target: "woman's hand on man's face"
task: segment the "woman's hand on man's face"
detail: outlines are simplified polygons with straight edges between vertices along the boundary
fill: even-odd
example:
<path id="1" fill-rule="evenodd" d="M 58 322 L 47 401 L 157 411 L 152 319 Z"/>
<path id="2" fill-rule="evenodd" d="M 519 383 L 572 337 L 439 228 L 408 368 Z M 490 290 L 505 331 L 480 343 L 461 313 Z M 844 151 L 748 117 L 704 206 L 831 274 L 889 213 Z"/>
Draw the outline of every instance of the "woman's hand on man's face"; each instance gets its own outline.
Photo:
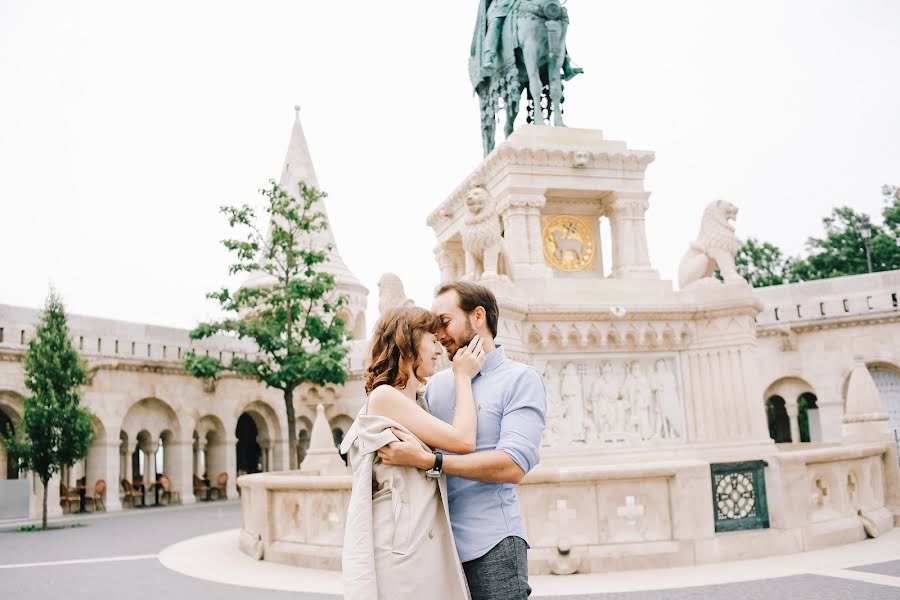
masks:
<path id="1" fill-rule="evenodd" d="M 475 335 L 467 346 L 459 349 L 453 357 L 452 365 L 453 371 L 455 376 L 462 376 L 471 378 L 478 373 L 484 361 L 485 353 L 483 349 L 483 340 L 480 335 Z"/>

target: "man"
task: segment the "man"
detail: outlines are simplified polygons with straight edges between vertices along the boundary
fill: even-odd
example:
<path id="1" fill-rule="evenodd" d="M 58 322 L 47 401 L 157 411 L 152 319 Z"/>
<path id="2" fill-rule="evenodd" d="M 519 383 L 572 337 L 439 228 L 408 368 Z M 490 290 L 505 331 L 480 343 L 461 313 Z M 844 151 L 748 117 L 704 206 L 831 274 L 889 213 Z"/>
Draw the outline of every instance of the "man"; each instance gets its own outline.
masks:
<path id="1" fill-rule="evenodd" d="M 485 360 L 480 372 L 473 378 L 472 384 L 478 419 L 475 453 L 442 457 L 442 471 L 447 474 L 448 505 L 454 537 L 473 600 L 525 600 L 530 593 L 527 570 L 527 539 L 515 486 L 539 462 L 539 448 L 544 427 L 547 401 L 542 379 L 536 370 L 506 358 L 503 348 L 495 344 L 499 311 L 494 294 L 488 288 L 467 282 L 454 282 L 439 286 L 431 309 L 443 324 L 437 336 L 451 357 L 477 334 L 484 340 Z M 448 369 L 433 376 L 427 386 L 424 398 L 431 413 L 442 420 L 452 423 L 455 406 L 455 393 L 452 371 Z M 401 440 L 378 451 L 385 463 L 433 469 L 438 460 L 401 432 L 395 432 Z"/>

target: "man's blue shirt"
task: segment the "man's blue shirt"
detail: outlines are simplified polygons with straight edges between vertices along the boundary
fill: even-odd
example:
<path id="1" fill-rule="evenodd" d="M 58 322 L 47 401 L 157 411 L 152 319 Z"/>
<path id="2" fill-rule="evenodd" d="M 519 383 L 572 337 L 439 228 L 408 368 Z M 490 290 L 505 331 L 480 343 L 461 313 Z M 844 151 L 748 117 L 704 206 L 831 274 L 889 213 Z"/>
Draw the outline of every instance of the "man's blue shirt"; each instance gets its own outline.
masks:
<path id="1" fill-rule="evenodd" d="M 535 369 L 507 359 L 503 347 L 497 346 L 495 350 L 486 355 L 484 363 L 471 382 L 477 413 L 476 452 L 496 450 L 505 452 L 526 474 L 538 463 L 540 443 L 545 423 L 547 400 L 542 378 Z M 486 483 L 448 476 L 448 504 L 455 541 L 461 562 L 466 562 L 483 556 L 506 537 L 517 536 L 528 542 L 515 485 Z M 425 400 L 431 414 L 451 424 L 455 413 L 455 387 L 452 370 L 448 369 L 433 376 L 426 387 Z"/>

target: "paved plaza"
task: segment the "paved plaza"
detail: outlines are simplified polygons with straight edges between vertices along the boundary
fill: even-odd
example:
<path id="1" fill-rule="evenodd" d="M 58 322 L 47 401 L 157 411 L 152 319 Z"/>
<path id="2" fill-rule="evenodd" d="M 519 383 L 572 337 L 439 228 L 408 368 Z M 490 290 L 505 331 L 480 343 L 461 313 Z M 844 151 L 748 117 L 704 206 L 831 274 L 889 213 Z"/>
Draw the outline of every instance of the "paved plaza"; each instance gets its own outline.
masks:
<path id="1" fill-rule="evenodd" d="M 174 600 L 203 598 L 242 599 L 287 599 L 320 600 L 340 597 L 337 584 L 339 578 L 332 574 L 252 561 L 227 543 L 240 527 L 240 506 L 231 500 L 189 507 L 157 508 L 109 514 L 68 516 L 52 522 L 54 529 L 47 532 L 17 532 L 17 524 L 0 525 L 0 574 L 5 598 L 48 600 L 64 596 L 69 600 L 93 599 L 99 595 L 137 600 L 165 597 Z M 535 598 L 556 598 L 562 600 L 610 600 L 769 599 L 813 600 L 861 598 L 877 600 L 900 598 L 900 536 L 894 531 L 880 539 L 801 555 L 681 569 L 560 577 L 534 577 Z M 793 570 L 797 572 L 783 576 L 769 576 Z M 694 585 L 699 581 L 717 582 L 711 585 Z M 654 590 L 641 589 L 662 586 L 672 587 Z M 739 582 L 751 576 L 759 579 Z"/>

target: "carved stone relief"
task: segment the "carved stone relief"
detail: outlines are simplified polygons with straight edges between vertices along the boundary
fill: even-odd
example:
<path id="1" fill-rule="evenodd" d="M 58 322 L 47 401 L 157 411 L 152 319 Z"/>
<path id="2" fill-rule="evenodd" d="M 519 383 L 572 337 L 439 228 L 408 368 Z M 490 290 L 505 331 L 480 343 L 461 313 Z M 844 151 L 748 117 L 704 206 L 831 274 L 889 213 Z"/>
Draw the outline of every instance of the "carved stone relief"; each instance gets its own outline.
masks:
<path id="1" fill-rule="evenodd" d="M 580 360 L 547 361 L 541 370 L 548 396 L 547 422 L 542 445 L 556 447 L 583 444 L 655 445 L 683 442 L 685 437 L 684 405 L 677 376 L 677 368 L 674 356 Z"/>

